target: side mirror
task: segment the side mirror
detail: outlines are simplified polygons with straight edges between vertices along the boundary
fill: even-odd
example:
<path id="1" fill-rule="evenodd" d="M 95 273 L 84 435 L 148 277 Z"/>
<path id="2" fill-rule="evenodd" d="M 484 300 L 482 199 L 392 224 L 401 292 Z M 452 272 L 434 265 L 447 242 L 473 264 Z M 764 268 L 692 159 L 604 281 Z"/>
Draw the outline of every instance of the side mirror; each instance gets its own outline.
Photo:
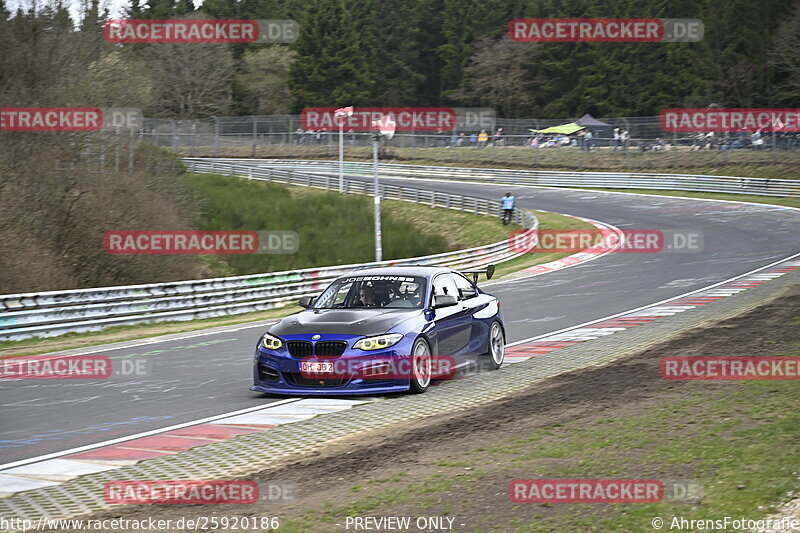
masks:
<path id="1" fill-rule="evenodd" d="M 457 305 L 457 300 L 455 296 L 449 295 L 436 295 L 434 298 L 434 304 L 431 309 L 435 309 Z"/>
<path id="2" fill-rule="evenodd" d="M 314 297 L 310 296 L 305 296 L 301 298 L 300 298 L 298 302 L 299 305 L 304 308 L 308 309 L 311 305 L 314 299 Z"/>

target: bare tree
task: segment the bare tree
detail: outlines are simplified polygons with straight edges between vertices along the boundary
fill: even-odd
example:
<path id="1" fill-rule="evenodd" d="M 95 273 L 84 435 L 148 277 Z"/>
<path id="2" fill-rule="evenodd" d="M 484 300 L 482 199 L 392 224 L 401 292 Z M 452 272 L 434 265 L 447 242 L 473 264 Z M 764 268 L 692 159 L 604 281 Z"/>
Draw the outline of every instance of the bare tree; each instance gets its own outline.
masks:
<path id="1" fill-rule="evenodd" d="M 148 70 L 142 61 L 128 49 L 113 49 L 99 58 L 88 66 L 85 78 L 86 94 L 92 101 L 86 103 L 107 107 L 127 107 L 144 108 L 149 106 L 153 96 L 153 83 L 149 76 Z"/>
<path id="2" fill-rule="evenodd" d="M 296 52 L 285 46 L 276 45 L 258 50 L 249 50 L 242 57 L 242 72 L 237 78 L 238 83 L 244 93 L 250 108 L 257 114 L 288 114 L 291 103 L 291 96 L 289 86 L 290 69 L 297 56 Z"/>
<path id="3" fill-rule="evenodd" d="M 770 63 L 782 74 L 783 80 L 778 86 L 783 90 L 796 102 L 797 95 L 800 94 L 800 1 L 796 0 L 791 15 L 780 26 L 774 37 L 772 48 L 770 52 Z"/>
<path id="4" fill-rule="evenodd" d="M 232 104 L 231 92 L 235 69 L 235 63 L 230 49 L 227 45 L 217 44 L 158 44 L 151 46 L 143 51 L 142 55 L 147 65 L 153 89 L 153 102 L 148 111 L 150 115 L 166 118 L 188 119 L 224 114 L 230 111 Z"/>
<path id="5" fill-rule="evenodd" d="M 3 132 L 0 148 L 0 292 L 7 293 L 183 279 L 201 276 L 205 268 L 191 256 L 127 256 L 107 254 L 103 247 L 103 233 L 116 229 L 188 229 L 195 210 L 193 201 L 186 197 L 175 177 L 180 171 L 174 160 L 152 145 L 128 146 L 131 138 L 100 132 Z M 76 30 L 65 6 L 57 2 L 16 12 L 10 19 L 0 18 L 0 107 L 135 106 L 147 95 L 149 82 L 129 56 L 101 39 L 96 31 Z M 125 165 L 115 169 L 114 156 L 134 153 L 130 174 Z M 82 28 L 88 25 L 99 26 L 96 19 L 82 21 Z"/>
<path id="6" fill-rule="evenodd" d="M 496 108 L 506 117 L 517 116 L 534 108 L 537 103 L 535 91 L 542 83 L 535 73 L 535 66 L 540 50 L 539 45 L 515 43 L 505 36 L 497 40 L 485 37 L 476 43 L 476 51 L 465 71 L 465 83 L 462 89 L 454 92 L 453 96 L 462 103 L 476 105 L 489 105 Z"/>

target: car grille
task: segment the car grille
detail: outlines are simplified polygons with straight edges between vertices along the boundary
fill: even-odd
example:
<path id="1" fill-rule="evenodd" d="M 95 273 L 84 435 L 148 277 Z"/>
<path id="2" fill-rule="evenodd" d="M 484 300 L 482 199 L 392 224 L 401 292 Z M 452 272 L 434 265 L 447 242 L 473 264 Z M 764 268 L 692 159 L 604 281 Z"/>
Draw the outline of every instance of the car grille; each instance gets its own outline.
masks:
<path id="1" fill-rule="evenodd" d="M 260 380 L 265 381 L 276 381 L 280 378 L 277 370 L 271 366 L 259 364 L 258 369 L 259 376 Z"/>
<path id="2" fill-rule="evenodd" d="M 298 358 L 302 358 L 309 357 L 313 355 L 313 346 L 311 342 L 307 341 L 287 341 L 287 347 L 289 352 L 291 356 Z"/>
<path id="3" fill-rule="evenodd" d="M 314 347 L 315 355 L 322 357 L 337 357 L 343 354 L 347 346 L 346 341 L 323 341 L 321 342 L 317 342 Z"/>
<path id="4" fill-rule="evenodd" d="M 287 345 L 290 355 L 296 358 L 307 358 L 315 355 L 319 357 L 337 357 L 343 354 L 347 346 L 347 341 L 327 341 L 317 342 L 315 345 L 308 341 L 288 341 Z"/>
<path id="5" fill-rule="evenodd" d="M 287 382 L 292 385 L 302 387 L 337 387 L 342 386 L 347 383 L 348 379 L 347 377 L 343 378 L 335 378 L 319 379 L 306 377 L 299 373 L 294 373 L 284 372 L 284 376 Z"/>

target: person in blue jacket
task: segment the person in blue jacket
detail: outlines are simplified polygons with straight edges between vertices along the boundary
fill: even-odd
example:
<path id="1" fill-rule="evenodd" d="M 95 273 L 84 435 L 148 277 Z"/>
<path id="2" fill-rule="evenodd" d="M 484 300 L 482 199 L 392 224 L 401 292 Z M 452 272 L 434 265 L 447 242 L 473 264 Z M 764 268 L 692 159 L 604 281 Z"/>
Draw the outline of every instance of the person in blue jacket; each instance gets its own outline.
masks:
<path id="1" fill-rule="evenodd" d="M 502 219 L 505 226 L 511 221 L 513 213 L 515 201 L 515 197 L 510 193 L 506 193 L 506 195 L 501 199 L 502 203 L 503 216 Z"/>

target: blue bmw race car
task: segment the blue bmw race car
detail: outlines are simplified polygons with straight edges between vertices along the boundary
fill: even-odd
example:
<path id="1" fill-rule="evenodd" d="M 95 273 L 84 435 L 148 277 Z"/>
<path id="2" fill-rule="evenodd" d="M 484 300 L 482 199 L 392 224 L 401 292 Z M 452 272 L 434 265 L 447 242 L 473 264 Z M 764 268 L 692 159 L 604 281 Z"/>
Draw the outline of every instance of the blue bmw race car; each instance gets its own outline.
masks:
<path id="1" fill-rule="evenodd" d="M 446 379 L 471 362 L 490 369 L 500 368 L 504 360 L 505 331 L 497 299 L 477 288 L 478 273 L 491 277 L 495 269 L 491 265 L 485 270 L 461 272 L 442 267 L 414 266 L 382 267 L 357 270 L 337 278 L 318 297 L 302 297 L 300 304 L 305 310 L 286 317 L 272 327 L 258 340 L 253 367 L 254 383 L 250 390 L 267 393 L 309 395 L 367 394 L 402 391 L 425 392 L 432 379 Z M 472 281 L 464 274 L 472 274 Z"/>

